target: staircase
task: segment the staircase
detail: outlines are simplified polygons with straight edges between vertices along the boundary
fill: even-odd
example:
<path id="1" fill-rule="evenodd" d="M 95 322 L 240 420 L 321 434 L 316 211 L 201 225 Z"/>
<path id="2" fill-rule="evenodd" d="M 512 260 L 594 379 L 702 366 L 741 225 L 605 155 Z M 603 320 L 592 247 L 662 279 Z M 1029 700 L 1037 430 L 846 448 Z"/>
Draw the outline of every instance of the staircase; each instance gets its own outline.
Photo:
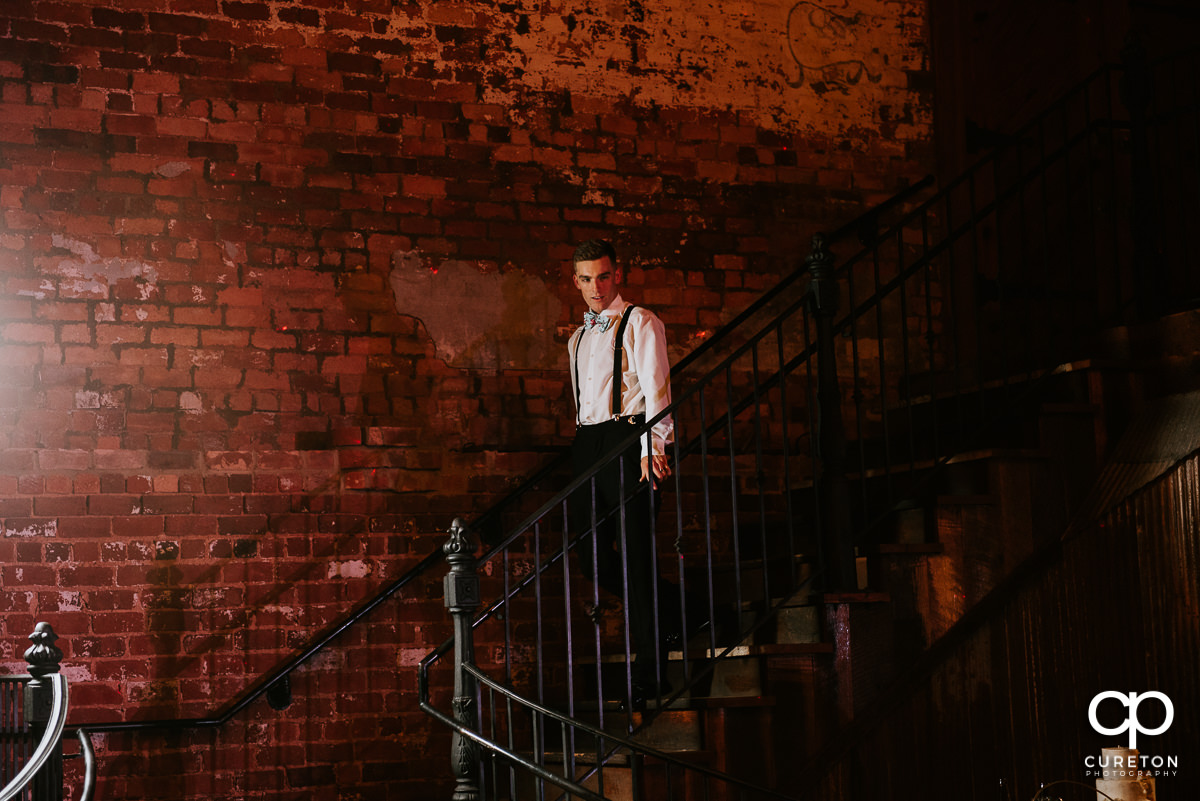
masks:
<path id="1" fill-rule="evenodd" d="M 828 732 L 841 731 L 878 702 L 900 673 L 1038 549 L 1059 536 L 1080 504 L 1100 464 L 1105 400 L 1096 393 L 1127 385 L 1129 370 L 1081 364 L 1050 379 L 1032 416 L 1022 419 L 1022 432 L 999 431 L 996 446 L 959 454 L 926 482 L 922 494 L 880 522 L 873 544 L 860 547 L 856 565 L 860 586 L 842 592 L 801 591 L 774 604 L 774 615 L 725 654 L 709 675 L 648 720 L 638 713 L 626 718 L 614 704 L 605 723 L 619 736 L 631 728 L 633 740 L 677 757 L 783 793 L 807 784 L 809 761 L 830 745 Z M 666 798 L 647 764 L 638 779 L 632 766 L 610 764 L 605 798 Z M 672 684 L 683 685 L 687 664 L 695 672 L 705 663 L 710 645 L 698 636 L 686 650 L 670 651 Z M 759 565 L 744 565 L 741 580 L 752 587 Z M 613 655 L 605 666 L 619 679 L 620 655 Z M 744 615 L 753 623 L 759 601 L 747 601 Z M 679 798 L 704 798 L 681 789 Z M 594 712 L 580 717 L 598 725 Z M 635 794 L 632 782 L 643 782 Z"/>
<path id="2" fill-rule="evenodd" d="M 591 480 L 581 475 L 475 559 L 476 545 L 462 526 L 446 547 L 453 565 L 446 592 L 457 636 L 421 663 L 422 708 L 455 731 L 454 759 L 460 797 L 521 798 L 795 798 L 825 777 L 820 798 L 858 798 L 863 786 L 853 765 L 826 772 L 819 763 L 844 756 L 862 724 L 892 703 L 893 687 L 1019 570 L 1054 543 L 1075 517 L 1115 438 L 1143 398 L 1147 382 L 1136 354 L 1115 349 L 1147 283 L 1131 273 L 1136 242 L 1099 236 L 1122 223 L 1127 199 L 1107 168 L 1129 168 L 1129 120 L 1095 113 L 1115 93 L 1116 72 L 1103 70 L 1016 136 L 1013 143 L 935 194 L 901 203 L 895 219 L 877 218 L 815 241 L 805 280 L 794 280 L 726 335 L 693 384 L 677 392 L 673 482 L 658 513 L 659 571 L 685 599 L 707 609 L 715 624 L 661 654 L 671 686 L 638 710 L 630 693 L 632 653 L 623 606 L 580 578 L 576 562 L 591 533 L 568 528 L 564 500 Z M 1054 272 L 1047 251 L 1031 261 L 1029 243 L 1052 242 L 1091 270 Z M 1082 209 L 1073 202 L 1082 179 L 1104 197 Z"/>

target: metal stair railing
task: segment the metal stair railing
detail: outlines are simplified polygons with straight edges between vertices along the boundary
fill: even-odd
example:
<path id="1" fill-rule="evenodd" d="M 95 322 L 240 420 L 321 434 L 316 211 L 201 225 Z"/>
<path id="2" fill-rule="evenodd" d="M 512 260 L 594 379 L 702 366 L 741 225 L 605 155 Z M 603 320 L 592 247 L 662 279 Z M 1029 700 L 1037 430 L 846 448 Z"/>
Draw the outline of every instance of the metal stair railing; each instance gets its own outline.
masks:
<path id="1" fill-rule="evenodd" d="M 1114 627 L 1145 633 L 1147 640 L 1172 643 L 1173 649 L 1146 647 L 1130 681 L 1132 686 L 1157 686 L 1169 691 L 1180 718 L 1172 726 L 1174 741 L 1155 740 L 1159 753 L 1179 753 L 1200 719 L 1195 673 L 1200 653 L 1200 628 L 1178 598 L 1188 594 L 1200 560 L 1196 531 L 1200 525 L 1200 451 L 1193 451 L 1144 484 L 1119 482 L 1122 492 L 1112 496 L 1112 484 L 1101 482 L 1059 535 L 1035 551 L 911 665 L 837 737 L 806 758 L 800 771 L 803 793 L 821 797 L 821 784 L 837 784 L 837 774 L 883 759 L 903 762 L 909 771 L 933 776 L 948 763 L 966 766 L 951 781 L 943 777 L 920 789 L 928 798 L 960 798 L 1007 789 L 999 798 L 1017 798 L 1050 799 L 1049 788 L 1072 781 L 1045 781 L 1062 769 L 1048 766 L 1077 765 L 1085 748 L 1069 737 L 1049 738 L 1032 761 L 1020 735 L 1023 706 L 1009 703 L 1012 694 L 968 710 L 951 724 L 943 720 L 931 739 L 911 743 L 911 720 L 928 704 L 935 677 L 944 685 L 967 672 L 982 639 L 1002 657 L 992 670 L 1009 671 L 1019 696 L 1049 709 L 1085 710 L 1096 687 L 1098 663 L 1111 662 L 1112 643 L 1105 636 Z M 981 747 L 978 738 L 961 738 L 961 731 L 997 731 L 1012 732 L 993 748 Z M 1095 586 L 1116 587 L 1096 602 Z M 1123 673 L 1129 666 L 1105 664 L 1104 672 Z M 1008 646 L 992 643 L 993 632 Z M 1095 795 L 1096 782 L 1083 786 Z M 870 786 L 860 791 L 872 798 Z M 1105 626 L 1089 625 L 1103 619 Z"/>
<path id="2" fill-rule="evenodd" d="M 1119 108 L 1118 68 L 1105 66 L 981 161 L 850 256 L 836 270 L 823 238 L 815 238 L 807 295 L 797 298 L 672 403 L 677 432 L 671 487 L 675 501 L 659 531 L 674 531 L 675 552 L 662 558 L 683 602 L 696 595 L 711 618 L 718 604 L 730 604 L 741 618 L 732 641 L 765 624 L 773 609 L 815 575 L 826 589 L 846 589 L 856 548 L 872 546 L 887 515 L 927 487 L 933 470 L 982 443 L 980 431 L 1012 428 L 1053 375 L 1069 372 L 1103 327 L 1135 319 L 1150 281 L 1137 276 L 1136 244 L 1112 233 L 1130 228 L 1130 208 L 1142 201 L 1127 194 L 1131 118 Z M 595 470 L 579 477 L 476 561 L 493 600 L 460 631 L 490 650 L 453 673 L 492 677 L 488 686 L 510 688 L 528 710 L 559 709 L 572 724 L 569 742 L 588 730 L 581 716 L 616 717 L 631 734 L 649 718 L 634 718 L 628 612 L 607 612 L 599 591 L 573 569 L 571 552 L 590 547 L 592 527 L 572 531 L 566 510 L 567 497 L 594 482 Z M 489 721 L 479 717 L 480 695 L 455 693 L 457 729 L 503 760 L 456 759 L 460 787 L 468 794 L 517 782 L 521 767 L 542 777 L 547 756 L 538 716 L 519 720 L 509 699 Z M 696 659 L 682 661 L 682 686 L 657 698 L 661 709 L 703 679 L 720 651 L 714 629 Z M 421 706 L 436 714 L 429 676 L 443 668 L 444 645 L 421 664 Z M 603 758 L 581 772 L 568 764 L 556 774 L 566 784 L 599 775 Z M 500 740 L 529 744 L 518 763 Z M 713 578 L 729 567 L 729 593 Z M 633 436 L 646 436 L 652 421 Z"/>
<path id="3" fill-rule="evenodd" d="M 747 780 L 736 778 L 605 728 L 603 714 L 595 727 L 525 697 L 473 665 L 473 628 L 482 618 L 475 618 L 479 600 L 479 578 L 473 553 L 477 546 L 461 520 L 456 520 L 444 548 L 451 566 L 445 586 L 446 605 L 454 619 L 456 635 L 430 654 L 419 666 L 418 689 L 424 711 L 453 731 L 452 760 L 457 780 L 453 799 L 520 798 L 526 792 L 543 799 L 551 788 L 565 792 L 565 797 L 603 801 L 607 787 L 635 785 L 650 798 L 674 798 L 676 792 L 685 792 L 687 797 L 726 797 L 749 801 L 778 801 L 791 796 Z M 453 647 L 455 664 L 453 715 L 446 714 L 430 701 L 429 669 Z M 521 772 L 537 783 L 536 788 L 525 786 L 517 779 Z M 479 770 L 481 753 L 490 769 Z M 629 776 L 613 778 L 614 771 L 626 771 Z M 480 725 L 485 719 L 489 723 L 486 735 Z"/>
<path id="4" fill-rule="evenodd" d="M 780 381 L 778 375 L 763 377 L 760 360 L 779 364 L 797 361 L 796 349 L 811 356 L 813 346 L 805 298 L 802 294 L 710 371 L 706 377 L 680 395 L 664 414 L 691 406 L 700 414 L 677 419 L 700 420 L 698 433 L 685 444 L 681 435 L 672 446 L 675 465 L 686 464 L 685 457 L 697 453 L 702 481 L 721 480 L 739 487 L 737 443 L 741 428 L 764 424 L 756 408 L 748 411 L 748 402 L 735 400 L 735 387 L 741 382 L 749 382 L 749 399 L 774 403 L 776 409 L 788 410 L 787 381 Z M 745 632 L 767 620 L 766 607 L 778 604 L 802 587 L 811 587 L 813 575 L 772 577 L 772 559 L 782 554 L 767 552 L 765 531 L 742 537 L 742 519 L 735 509 L 709 510 L 712 514 L 723 515 L 729 531 L 716 532 L 708 520 L 688 533 L 698 536 L 704 544 L 699 550 L 686 548 L 681 498 L 691 477 L 677 470 L 673 479 L 676 499 L 675 536 L 680 597 L 687 599 L 688 573 L 699 567 L 704 576 L 698 594 L 709 620 L 715 620 L 717 603 L 756 604 L 762 609 Z M 587 546 L 589 532 L 569 533 L 565 525 L 553 531 L 553 545 L 540 534 L 543 526 L 552 531 L 559 518 L 566 519 L 566 499 L 576 490 L 588 488 L 595 472 L 577 478 L 517 527 L 509 537 L 495 546 L 480 562 L 495 560 L 500 564 L 494 571 L 504 586 L 497 599 L 474 625 L 489 619 L 501 621 L 507 630 L 500 637 L 505 685 L 513 678 L 515 641 L 507 625 L 515 617 L 503 608 L 526 589 L 540 598 L 543 579 L 554 580 L 551 569 L 561 570 L 565 587 L 571 583 L 568 553 Z M 606 714 L 605 703 L 616 697 L 624 701 L 624 711 L 608 717 L 624 717 L 632 730 L 633 688 L 629 662 L 632 655 L 627 634 L 623 649 L 615 655 L 626 665 L 622 676 L 608 679 L 608 691 L 604 691 L 603 661 L 614 656 L 603 652 L 599 630 L 604 608 L 598 588 L 591 584 L 587 601 L 589 608 L 580 641 L 592 640 L 588 672 L 594 671 L 595 683 L 588 699 L 574 697 L 574 678 L 567 683 L 566 707 L 572 716 L 580 705 L 597 709 L 602 725 Z M 726 543 L 734 551 L 734 564 L 757 562 L 760 572 L 753 586 L 742 586 L 740 571 L 732 572 L 732 598 L 716 599 L 713 572 L 721 567 L 715 558 L 721 548 L 711 547 L 714 542 Z M 789 484 L 794 465 L 780 453 L 767 454 L 761 450 L 754 456 L 753 483 L 765 483 L 769 462 Z M 422 706 L 433 714 L 438 714 L 429 697 L 428 672 L 446 650 L 440 648 L 422 667 Z M 547 559 L 528 571 L 530 553 L 510 550 L 529 531 L 534 540 L 532 553 L 547 555 Z M 684 660 L 683 688 L 709 674 L 716 661 L 709 659 L 695 671 Z M 784 523 L 792 525 L 791 494 L 776 488 L 769 503 L 774 507 L 789 507 Z M 716 626 L 709 626 L 706 649 L 713 653 L 728 652 L 737 642 L 718 644 Z M 568 593 L 560 596 L 568 629 L 581 617 L 571 606 Z M 794 558 L 798 538 L 790 531 L 783 556 L 788 564 Z M 709 449 L 721 448 L 723 467 L 710 472 Z M 782 335 L 782 324 L 799 321 L 804 329 L 792 337 Z M 763 512 L 769 500 L 759 487 L 751 501 Z M 578 661 L 569 651 L 564 662 L 567 673 L 575 675 Z M 541 627 L 545 617 L 538 613 L 535 651 L 542 651 Z M 754 558 L 740 556 L 743 537 L 748 547 L 760 548 Z M 844 235 L 861 232 L 861 223 L 843 228 Z M 600 459 L 601 464 L 623 450 L 622 444 Z M 683 631 L 691 628 L 685 612 L 678 624 Z M 514 561 L 523 579 L 512 583 Z M 789 423 L 779 420 L 785 441 Z M 470 702 L 460 699 L 454 705 L 470 708 Z M 763 343 L 773 336 L 769 354 Z M 733 491 L 733 508 L 741 490 Z M 545 687 L 541 686 L 535 698 L 541 699 Z M 618 625 L 628 626 L 627 613 Z M 670 702 L 669 692 L 658 701 Z M 543 670 L 537 669 L 537 681 L 541 681 Z M 633 430 L 630 442 L 640 434 Z M 538 665 L 546 666 L 539 655 Z M 814 542 L 812 551 L 820 550 Z"/>
<path id="5" fill-rule="evenodd" d="M 257 700 L 265 696 L 270 702 L 277 693 L 282 700 L 290 696 L 290 675 L 333 644 L 344 634 L 393 597 L 401 595 L 403 591 L 444 560 L 439 546 L 427 554 L 408 570 L 311 638 L 301 649 L 238 694 L 218 706 L 209 714 L 199 717 L 120 721 L 98 721 L 89 725 L 89 730 L 99 732 L 217 728 L 230 721 Z M 498 540 L 509 526 L 504 519 L 520 513 L 512 511 L 527 497 L 538 492 L 549 494 L 545 487 L 562 476 L 568 467 L 565 449 L 519 483 L 516 487 L 472 521 L 472 529 L 488 536 L 489 540 Z M 803 276 L 804 269 L 796 269 L 709 337 L 672 367 L 672 376 L 676 377 L 702 363 L 731 338 L 730 334 L 745 324 L 752 315 L 759 314 Z M 864 235 L 876 225 L 879 218 L 909 200 L 932 184 L 933 177 L 929 176 L 906 188 L 842 228 L 844 235 Z"/>
<path id="6" fill-rule="evenodd" d="M 55 645 L 57 637 L 49 623 L 40 622 L 28 638 L 34 643 L 24 652 L 30 674 L 0 677 L 0 783 L 0 801 L 63 801 L 63 736 L 68 714 L 68 681 L 59 672 L 62 653 Z M 88 732 L 81 728 L 76 731 L 80 756 L 84 761 L 83 780 L 79 801 L 91 801 L 94 792 L 96 769 L 95 757 Z"/>

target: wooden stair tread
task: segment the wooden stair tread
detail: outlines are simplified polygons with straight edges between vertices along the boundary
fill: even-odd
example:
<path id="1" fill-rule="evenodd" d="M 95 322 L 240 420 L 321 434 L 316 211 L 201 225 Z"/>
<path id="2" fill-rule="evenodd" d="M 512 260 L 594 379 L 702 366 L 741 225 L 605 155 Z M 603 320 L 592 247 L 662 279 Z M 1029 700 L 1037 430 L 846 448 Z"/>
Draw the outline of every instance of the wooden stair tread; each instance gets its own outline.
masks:
<path id="1" fill-rule="evenodd" d="M 715 652 L 708 647 L 688 648 L 688 659 L 707 659 L 723 654 L 725 658 L 748 658 L 762 656 L 782 656 L 833 653 L 834 645 L 828 642 L 817 642 L 813 643 L 772 643 L 740 645 L 732 647 L 727 654 L 720 645 Z M 682 651 L 672 651 L 667 654 L 669 659 L 681 660 L 683 656 Z"/>
<path id="2" fill-rule="evenodd" d="M 744 644 L 733 646 L 717 646 L 715 651 L 706 645 L 687 648 L 687 658 L 692 660 L 713 658 L 723 654 L 727 658 L 746 658 L 760 656 L 798 655 L 832 653 L 834 649 L 833 644 L 828 642 L 816 642 L 812 643 L 776 643 Z M 874 602 L 891 600 L 885 593 L 848 593 L 842 595 L 852 595 L 856 598 L 851 601 L 836 601 L 840 603 L 849 602 Z M 623 653 L 603 655 L 600 659 L 601 664 L 624 664 L 627 660 Z M 681 649 L 667 651 L 667 661 L 682 661 L 685 655 Z M 588 658 L 575 661 L 577 665 L 595 665 L 595 660 Z M 858 600 L 861 596 L 875 596 L 866 601 Z"/>
<path id="3" fill-rule="evenodd" d="M 895 464 L 887 467 L 872 467 L 862 471 L 847 471 L 846 476 L 847 480 L 857 480 L 883 477 L 933 469 L 940 466 L 962 464 L 998 458 L 1029 460 L 1049 460 L 1053 455 L 1044 449 L 1020 448 L 1005 448 L 997 447 L 979 449 L 958 453 L 945 460 L 932 458 L 925 458 L 913 461 L 899 461 Z"/>
<path id="4" fill-rule="evenodd" d="M 686 761 L 699 763 L 714 761 L 717 756 L 716 752 L 708 749 L 655 749 L 676 758 L 686 758 Z M 606 758 L 604 762 L 605 767 L 612 768 L 629 766 L 629 753 L 624 748 Z M 586 752 L 578 752 L 571 755 L 576 765 L 594 765 L 597 761 L 594 753 Z M 565 760 L 561 751 L 547 751 L 544 756 L 542 764 L 562 765 Z M 653 756 L 646 755 L 645 760 L 649 762 L 654 760 Z M 521 755 L 532 758 L 532 754 L 526 753 Z"/>
<path id="5" fill-rule="evenodd" d="M 690 702 L 691 706 L 698 709 L 743 708 L 770 708 L 776 704 L 775 696 L 760 695 L 758 696 L 733 696 L 693 697 Z"/>

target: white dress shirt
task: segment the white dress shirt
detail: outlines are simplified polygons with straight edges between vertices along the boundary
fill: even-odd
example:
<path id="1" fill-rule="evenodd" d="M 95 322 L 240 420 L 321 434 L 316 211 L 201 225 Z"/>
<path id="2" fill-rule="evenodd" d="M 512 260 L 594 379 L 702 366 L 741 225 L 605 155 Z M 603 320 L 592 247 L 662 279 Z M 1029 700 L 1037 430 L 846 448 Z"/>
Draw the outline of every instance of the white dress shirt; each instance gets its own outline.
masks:
<path id="1" fill-rule="evenodd" d="M 664 324 L 653 312 L 639 306 L 632 311 L 623 338 L 623 367 L 620 416 L 643 414 L 648 422 L 670 404 L 670 374 Z M 577 400 L 577 424 L 586 425 L 601 423 L 612 419 L 613 359 L 621 315 L 629 305 L 618 294 L 601 314 L 612 319 L 606 330 L 581 326 L 569 339 L 568 348 L 572 386 Z M 667 445 L 673 441 L 673 420 L 668 415 L 653 426 L 652 433 L 653 454 L 665 454 Z M 647 456 L 647 443 L 644 437 L 641 446 L 642 457 Z M 576 363 L 578 368 L 578 387 L 576 383 Z"/>

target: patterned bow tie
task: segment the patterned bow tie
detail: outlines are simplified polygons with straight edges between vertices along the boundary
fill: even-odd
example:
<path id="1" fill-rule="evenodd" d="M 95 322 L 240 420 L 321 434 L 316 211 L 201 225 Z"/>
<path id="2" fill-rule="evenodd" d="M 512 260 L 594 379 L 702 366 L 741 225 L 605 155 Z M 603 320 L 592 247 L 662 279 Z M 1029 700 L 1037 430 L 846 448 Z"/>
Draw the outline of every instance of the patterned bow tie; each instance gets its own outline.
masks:
<path id="1" fill-rule="evenodd" d="M 587 329 L 598 328 L 602 334 L 611 324 L 612 319 L 601 314 L 588 310 L 584 316 L 584 327 Z"/>

